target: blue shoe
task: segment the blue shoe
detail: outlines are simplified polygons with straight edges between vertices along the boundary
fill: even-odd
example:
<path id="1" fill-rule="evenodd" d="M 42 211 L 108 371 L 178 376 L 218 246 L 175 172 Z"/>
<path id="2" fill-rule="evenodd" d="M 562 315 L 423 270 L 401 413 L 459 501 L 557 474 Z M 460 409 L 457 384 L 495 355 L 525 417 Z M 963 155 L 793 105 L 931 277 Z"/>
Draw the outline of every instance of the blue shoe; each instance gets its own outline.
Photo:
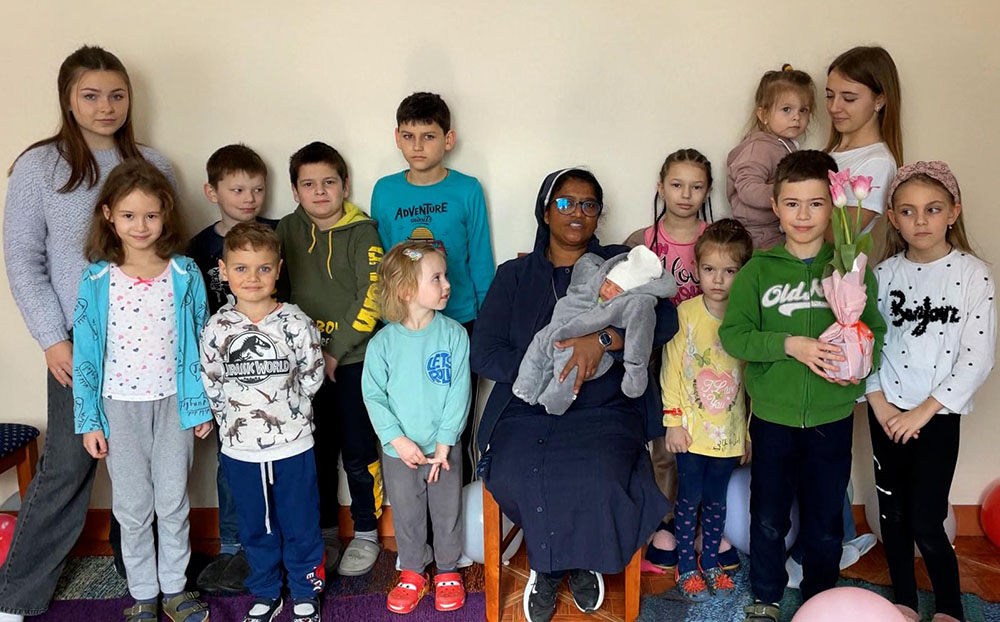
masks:
<path id="1" fill-rule="evenodd" d="M 734 547 L 724 552 L 720 552 L 717 557 L 719 567 L 728 572 L 737 571 L 740 567 L 741 563 L 738 550 Z"/>
<path id="2" fill-rule="evenodd" d="M 651 541 L 647 546 L 645 557 L 649 563 L 661 569 L 669 571 L 674 569 L 678 563 L 678 559 L 676 547 L 670 550 L 661 549 L 654 546 Z M 673 535 L 673 520 L 669 524 L 661 522 L 656 531 L 666 531 Z"/>

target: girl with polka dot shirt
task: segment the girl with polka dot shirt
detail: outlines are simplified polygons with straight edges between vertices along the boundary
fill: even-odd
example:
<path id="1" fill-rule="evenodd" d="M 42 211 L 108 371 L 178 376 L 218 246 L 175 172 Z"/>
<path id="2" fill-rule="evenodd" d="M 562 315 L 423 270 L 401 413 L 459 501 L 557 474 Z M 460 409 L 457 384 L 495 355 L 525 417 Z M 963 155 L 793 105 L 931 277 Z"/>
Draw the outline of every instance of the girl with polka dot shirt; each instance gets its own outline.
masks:
<path id="1" fill-rule="evenodd" d="M 96 202 L 84 253 L 90 262 L 81 279 L 74 320 L 73 381 L 75 432 L 83 436 L 84 449 L 95 459 L 105 459 L 112 484 L 112 509 L 121 526 L 122 556 L 134 605 L 125 612 L 129 622 L 157 621 L 160 594 L 163 611 L 172 622 L 208 622 L 209 610 L 197 593 L 185 591 L 185 572 L 190 558 L 188 480 L 194 452 L 194 437 L 204 438 L 212 431 L 212 415 L 200 374 L 199 336 L 208 319 L 205 286 L 194 260 L 175 254 L 183 243 L 173 188 L 165 175 L 146 161 L 133 159 L 113 168 Z M 158 552 L 155 547 L 152 527 L 154 510 L 158 526 Z"/>
<path id="2" fill-rule="evenodd" d="M 957 461 L 961 415 L 972 412 L 973 397 L 993 368 L 996 325 L 995 288 L 988 266 L 974 255 L 965 233 L 959 185 L 944 162 L 919 162 L 900 168 L 888 190 L 889 206 L 885 256 L 889 257 L 876 268 L 878 305 L 889 325 L 879 370 L 867 378 L 867 397 L 881 529 L 897 606 L 909 620 L 919 620 L 914 572 L 914 543 L 923 555 L 935 594 L 936 608 L 935 622 L 963 620 L 957 559 L 942 525 L 948 513 L 948 497 Z"/>

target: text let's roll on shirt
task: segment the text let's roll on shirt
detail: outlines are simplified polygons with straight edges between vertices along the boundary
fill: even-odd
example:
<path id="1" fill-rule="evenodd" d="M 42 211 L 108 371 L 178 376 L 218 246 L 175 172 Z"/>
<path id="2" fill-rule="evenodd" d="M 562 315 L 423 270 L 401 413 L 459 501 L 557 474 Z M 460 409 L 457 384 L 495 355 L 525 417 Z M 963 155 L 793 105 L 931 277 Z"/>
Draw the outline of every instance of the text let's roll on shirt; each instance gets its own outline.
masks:
<path id="1" fill-rule="evenodd" d="M 877 300 L 879 308 L 889 325 L 883 350 L 882 365 L 868 379 L 866 392 L 882 391 L 889 402 L 904 410 L 915 408 L 931 395 L 944 406 L 938 413 L 969 414 L 973 409 L 973 396 L 986 379 L 994 365 L 996 326 L 995 284 L 987 265 L 973 255 L 953 249 L 947 256 L 929 263 L 914 263 L 900 253 L 881 263 L 874 271 L 879 283 Z"/>
<path id="2" fill-rule="evenodd" d="M 374 335 L 367 348 L 362 377 L 362 394 L 374 428 L 386 454 L 399 457 L 389 442 L 403 435 L 416 443 L 425 455 L 432 456 L 438 442 L 451 446 L 456 443 L 465 427 L 471 398 L 470 391 L 469 342 L 466 330 L 457 322 L 438 312 L 422 330 L 410 330 L 398 323 L 390 323 Z"/>
<path id="3" fill-rule="evenodd" d="M 438 183 L 422 186 L 408 183 L 405 171 L 383 177 L 375 185 L 371 201 L 371 217 L 377 221 L 379 235 L 386 253 L 396 244 L 409 239 L 441 241 L 445 249 L 451 295 L 443 314 L 461 323 L 475 319 L 494 277 L 495 267 L 486 205 L 482 187 L 476 178 L 448 168 L 448 175 Z"/>

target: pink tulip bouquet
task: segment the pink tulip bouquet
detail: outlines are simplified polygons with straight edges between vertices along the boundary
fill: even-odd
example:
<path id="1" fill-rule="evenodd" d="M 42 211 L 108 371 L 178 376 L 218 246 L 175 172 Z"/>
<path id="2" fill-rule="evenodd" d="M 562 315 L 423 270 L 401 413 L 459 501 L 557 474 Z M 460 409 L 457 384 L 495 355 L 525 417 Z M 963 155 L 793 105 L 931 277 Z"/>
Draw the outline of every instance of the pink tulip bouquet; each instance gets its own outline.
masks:
<path id="1" fill-rule="evenodd" d="M 829 374 L 831 378 L 839 380 L 864 379 L 871 371 L 874 334 L 860 318 L 867 301 L 865 275 L 868 258 L 872 248 L 871 235 L 861 233 L 860 219 L 863 200 L 869 196 L 872 186 L 872 176 L 850 176 L 850 169 L 837 173 L 829 171 L 831 194 L 834 206 L 830 222 L 834 232 L 834 257 L 828 265 L 822 285 L 827 300 L 837 320 L 820 335 L 820 341 L 840 346 L 846 360 L 839 363 L 839 371 Z M 858 202 L 856 216 L 852 219 L 846 209 L 847 199 L 845 189 L 849 185 Z"/>

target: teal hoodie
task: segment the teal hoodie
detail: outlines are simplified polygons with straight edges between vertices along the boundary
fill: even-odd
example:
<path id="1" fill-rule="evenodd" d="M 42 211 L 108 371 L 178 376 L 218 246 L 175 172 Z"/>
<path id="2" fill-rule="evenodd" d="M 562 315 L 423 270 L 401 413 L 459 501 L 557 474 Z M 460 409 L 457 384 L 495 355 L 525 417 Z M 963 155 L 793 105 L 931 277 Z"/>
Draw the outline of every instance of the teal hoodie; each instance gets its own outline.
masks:
<path id="1" fill-rule="evenodd" d="M 803 364 L 785 353 L 784 343 L 787 336 L 817 337 L 836 320 L 825 298 L 821 283 L 824 269 L 833 256 L 833 245 L 825 243 L 812 263 L 808 263 L 790 254 L 783 244 L 763 252 L 758 250 L 736 276 L 731 287 L 728 308 L 718 334 L 723 346 L 731 356 L 747 361 L 745 376 L 746 389 L 752 400 L 753 414 L 768 422 L 797 427 L 814 427 L 846 418 L 852 414 L 855 401 L 864 394 L 865 384 L 842 386 L 820 377 Z M 874 332 L 873 369 L 877 369 L 886 326 L 877 308 L 877 283 L 870 267 L 865 276 L 868 298 L 861 320 Z"/>
<path id="2" fill-rule="evenodd" d="M 110 438 L 109 424 L 104 411 L 102 394 L 109 308 L 110 264 L 104 260 L 90 265 L 84 271 L 79 287 L 73 327 L 73 365 L 74 427 L 78 435 L 102 429 L 106 438 Z M 176 255 L 170 259 L 175 307 L 177 398 L 180 428 L 187 429 L 212 420 L 209 402 L 201 379 L 199 353 L 199 337 L 209 317 L 205 286 L 200 272 L 194 260 L 184 256 Z"/>

